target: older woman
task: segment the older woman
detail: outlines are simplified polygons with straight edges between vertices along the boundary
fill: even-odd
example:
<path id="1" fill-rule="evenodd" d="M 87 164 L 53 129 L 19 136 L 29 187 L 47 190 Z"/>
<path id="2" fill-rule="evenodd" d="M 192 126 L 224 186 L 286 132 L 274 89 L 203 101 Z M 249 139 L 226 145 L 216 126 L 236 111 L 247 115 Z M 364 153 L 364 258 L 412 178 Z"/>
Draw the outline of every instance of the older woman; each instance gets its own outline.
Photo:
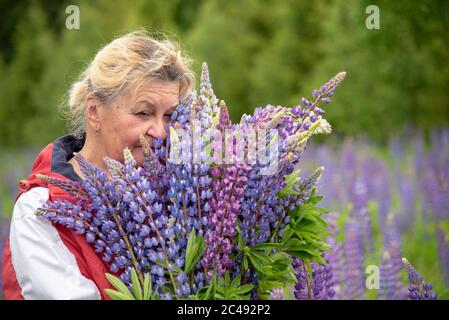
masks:
<path id="1" fill-rule="evenodd" d="M 128 147 L 139 164 L 143 162 L 143 153 L 138 139 L 142 133 L 150 143 L 152 139 L 166 137 L 166 125 L 180 98 L 188 93 L 193 86 L 194 76 L 190 68 L 190 59 L 180 54 L 179 48 L 169 40 L 158 41 L 145 33 L 139 32 L 126 35 L 115 40 L 100 50 L 84 72 L 81 79 L 71 87 L 68 112 L 72 134 L 60 138 L 47 146 L 37 157 L 29 178 L 20 182 L 20 192 L 13 211 L 10 236 L 5 248 L 2 274 L 4 298 L 10 299 L 107 299 L 104 289 L 110 287 L 104 275 L 109 269 L 83 237 L 68 229 L 37 217 L 34 212 L 48 200 L 59 199 L 71 200 L 70 196 L 59 188 L 48 185 L 35 178 L 38 173 L 65 179 L 80 181 L 83 177 L 73 155 L 80 152 L 89 162 L 105 170 L 103 158 L 107 156 L 123 162 L 123 149 Z"/>

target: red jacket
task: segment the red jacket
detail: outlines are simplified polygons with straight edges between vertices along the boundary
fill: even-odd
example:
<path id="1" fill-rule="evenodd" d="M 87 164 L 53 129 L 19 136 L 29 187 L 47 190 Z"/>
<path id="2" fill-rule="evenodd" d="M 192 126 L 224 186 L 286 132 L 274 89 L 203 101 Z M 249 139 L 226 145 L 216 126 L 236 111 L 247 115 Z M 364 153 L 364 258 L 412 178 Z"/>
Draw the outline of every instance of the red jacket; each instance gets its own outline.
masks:
<path id="1" fill-rule="evenodd" d="M 63 136 L 43 149 L 34 162 L 31 175 L 25 180 L 20 181 L 18 195 L 11 225 L 11 234 L 5 245 L 2 270 L 4 299 L 24 299 L 24 289 L 20 285 L 27 286 L 26 291 L 30 298 L 44 299 L 51 298 L 72 299 L 90 299 L 94 298 L 109 299 L 103 290 L 111 287 L 105 276 L 105 272 L 109 272 L 108 267 L 85 239 L 83 235 L 78 235 L 73 231 L 63 226 L 46 222 L 36 220 L 45 218 L 26 216 L 26 223 L 21 224 L 23 217 L 17 217 L 15 221 L 14 215 L 20 215 L 22 208 L 28 208 L 26 203 L 18 204 L 19 198 L 33 188 L 40 186 L 44 193 L 48 190 L 48 200 L 60 199 L 73 200 L 69 194 L 60 188 L 44 183 L 37 178 L 36 174 L 42 174 L 63 179 L 81 181 L 67 161 L 73 154 L 81 149 L 83 141 L 77 140 L 72 136 Z M 88 288 L 94 295 L 83 296 L 83 291 L 72 286 L 64 288 L 64 283 L 55 283 L 47 286 L 42 285 L 42 281 L 50 281 L 60 279 L 65 275 L 57 274 L 60 270 L 70 270 L 70 276 Z M 46 239 L 43 235 L 48 230 L 52 232 L 56 240 L 53 244 L 31 240 L 27 238 L 26 225 L 46 223 L 36 234 L 39 240 Z M 55 260 L 50 262 L 42 261 L 47 255 L 43 254 L 28 252 L 34 249 L 23 249 L 21 241 L 28 243 L 36 248 L 40 246 L 44 253 L 51 253 Z M 64 260 L 77 262 L 71 267 L 63 268 L 57 264 Z M 58 289 L 68 294 L 59 297 Z M 14 245 L 10 245 L 10 241 L 14 241 Z"/>

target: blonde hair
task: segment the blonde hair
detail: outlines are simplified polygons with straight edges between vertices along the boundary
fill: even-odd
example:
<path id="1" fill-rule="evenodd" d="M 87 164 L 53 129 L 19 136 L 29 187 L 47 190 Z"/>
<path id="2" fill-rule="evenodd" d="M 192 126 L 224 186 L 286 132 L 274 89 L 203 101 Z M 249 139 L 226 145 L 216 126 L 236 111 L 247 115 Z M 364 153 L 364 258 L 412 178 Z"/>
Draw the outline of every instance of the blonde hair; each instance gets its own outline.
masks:
<path id="1" fill-rule="evenodd" d="M 107 103 L 129 86 L 144 79 L 151 79 L 169 81 L 179 81 L 180 87 L 180 97 L 186 95 L 195 85 L 195 75 L 191 69 L 192 59 L 182 54 L 178 44 L 164 35 L 160 41 L 145 31 L 135 31 L 127 34 L 114 40 L 101 49 L 81 75 L 80 79 L 71 86 L 68 95 L 68 101 L 63 112 L 68 122 L 68 128 L 75 137 L 80 138 L 86 133 L 86 125 L 84 109 L 84 102 L 87 95 L 93 92 L 102 102 Z"/>

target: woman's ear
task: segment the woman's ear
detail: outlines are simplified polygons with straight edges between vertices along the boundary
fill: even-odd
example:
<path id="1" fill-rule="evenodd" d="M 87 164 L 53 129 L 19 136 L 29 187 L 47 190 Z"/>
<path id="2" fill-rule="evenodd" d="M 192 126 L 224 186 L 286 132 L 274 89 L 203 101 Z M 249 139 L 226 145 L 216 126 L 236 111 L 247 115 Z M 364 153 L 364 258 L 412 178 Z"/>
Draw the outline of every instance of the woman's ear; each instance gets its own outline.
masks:
<path id="1" fill-rule="evenodd" d="M 88 123 L 88 125 L 96 131 L 100 130 L 100 112 L 99 108 L 101 104 L 101 102 L 98 97 L 94 94 L 88 94 L 86 97 L 85 102 L 86 110 L 85 108 L 86 115 L 86 119 Z"/>

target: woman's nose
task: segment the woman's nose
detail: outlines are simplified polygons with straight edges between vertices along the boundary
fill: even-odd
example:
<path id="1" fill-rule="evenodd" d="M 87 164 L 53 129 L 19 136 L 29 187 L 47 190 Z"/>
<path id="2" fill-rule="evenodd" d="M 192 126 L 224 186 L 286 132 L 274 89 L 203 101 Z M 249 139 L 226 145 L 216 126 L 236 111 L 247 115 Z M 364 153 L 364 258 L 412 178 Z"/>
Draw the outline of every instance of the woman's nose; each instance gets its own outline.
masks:
<path id="1" fill-rule="evenodd" d="M 160 139 L 166 139 L 167 135 L 166 125 L 164 121 L 162 120 L 155 122 L 148 131 L 148 134 L 155 138 Z"/>

